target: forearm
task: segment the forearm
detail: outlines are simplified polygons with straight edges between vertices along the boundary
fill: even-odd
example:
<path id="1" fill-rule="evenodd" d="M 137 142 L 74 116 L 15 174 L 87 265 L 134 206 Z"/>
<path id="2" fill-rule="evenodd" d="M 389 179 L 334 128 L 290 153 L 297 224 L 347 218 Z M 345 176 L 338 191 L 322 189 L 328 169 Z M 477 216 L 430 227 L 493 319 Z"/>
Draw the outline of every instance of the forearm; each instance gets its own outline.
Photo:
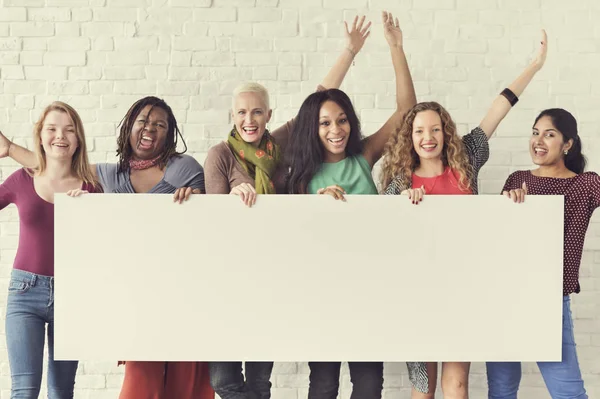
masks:
<path id="1" fill-rule="evenodd" d="M 402 115 L 416 104 L 416 95 L 412 78 L 402 44 L 390 47 L 396 82 L 396 95 L 397 109 Z"/>
<path id="2" fill-rule="evenodd" d="M 494 100 L 488 112 L 480 124 L 481 129 L 485 132 L 488 138 L 490 138 L 497 127 L 510 111 L 512 106 L 508 99 L 502 95 L 498 95 Z M 514 93 L 517 98 L 520 97 L 539 69 L 534 64 L 530 64 L 525 69 L 507 88 Z"/>
<path id="3" fill-rule="evenodd" d="M 23 166 L 29 168 L 34 168 L 38 166 L 37 158 L 35 153 L 23 147 L 11 142 L 9 149 L 8 155 L 17 162 Z"/>
<path id="4" fill-rule="evenodd" d="M 338 88 L 340 87 L 353 61 L 356 54 L 356 51 L 350 47 L 344 47 L 341 53 L 338 57 L 335 63 L 330 70 L 323 80 L 321 84 L 325 89 Z"/>

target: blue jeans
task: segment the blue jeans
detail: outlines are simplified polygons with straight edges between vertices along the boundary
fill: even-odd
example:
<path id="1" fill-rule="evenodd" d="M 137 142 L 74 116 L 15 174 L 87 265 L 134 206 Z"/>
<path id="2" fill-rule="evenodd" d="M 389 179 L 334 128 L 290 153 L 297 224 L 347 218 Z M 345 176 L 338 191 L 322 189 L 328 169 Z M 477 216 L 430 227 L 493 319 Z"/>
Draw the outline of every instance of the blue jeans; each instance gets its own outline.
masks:
<path id="1" fill-rule="evenodd" d="M 382 396 L 383 384 L 383 362 L 348 362 L 350 377 L 352 384 L 352 391 L 350 399 L 380 399 Z M 310 377 L 308 399 L 335 399 L 338 397 L 340 374 L 341 362 L 309 362 L 310 372 Z"/>
<path id="2" fill-rule="evenodd" d="M 11 399 L 37 399 L 40 391 L 43 371 L 43 357 L 45 336 L 45 328 L 47 323 L 49 360 L 48 365 L 48 399 L 72 399 L 76 373 L 78 365 L 78 361 L 54 361 L 54 278 L 13 269 L 9 285 L 8 294 L 6 320 L 6 334 L 8 354 L 12 382 L 11 393 Z"/>
<path id="3" fill-rule="evenodd" d="M 538 362 L 538 366 L 552 399 L 588 399 L 577 358 L 569 296 L 564 296 L 563 301 L 563 323 L 562 346 L 562 362 Z M 521 362 L 487 362 L 488 394 L 488 399 L 516 399 L 521 377 Z"/>
<path id="4" fill-rule="evenodd" d="M 270 390 L 272 385 L 270 379 L 273 367 L 273 362 L 245 362 L 245 368 L 246 382 L 242 373 L 242 362 L 210 362 L 209 367 L 210 381 L 211 385 L 217 394 L 223 399 L 268 399 L 272 396 Z"/>

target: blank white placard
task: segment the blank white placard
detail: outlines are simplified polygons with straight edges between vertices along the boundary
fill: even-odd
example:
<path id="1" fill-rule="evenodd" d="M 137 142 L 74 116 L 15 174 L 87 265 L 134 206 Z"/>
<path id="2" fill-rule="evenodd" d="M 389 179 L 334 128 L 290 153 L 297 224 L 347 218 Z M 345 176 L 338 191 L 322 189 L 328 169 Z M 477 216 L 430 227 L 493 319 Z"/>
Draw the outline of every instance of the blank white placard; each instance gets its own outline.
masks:
<path id="1" fill-rule="evenodd" d="M 171 195 L 119 194 L 89 194 L 75 199 L 57 194 L 55 209 L 55 358 L 59 360 L 145 360 L 182 361 L 218 360 L 329 361 L 557 361 L 561 360 L 563 219 L 562 196 L 529 196 L 524 204 L 515 204 L 503 196 L 430 196 L 415 206 L 404 196 L 348 196 L 345 203 L 328 196 L 260 196 L 252 209 L 243 205 L 239 197 L 227 195 L 194 195 L 186 204 L 174 204 Z"/>

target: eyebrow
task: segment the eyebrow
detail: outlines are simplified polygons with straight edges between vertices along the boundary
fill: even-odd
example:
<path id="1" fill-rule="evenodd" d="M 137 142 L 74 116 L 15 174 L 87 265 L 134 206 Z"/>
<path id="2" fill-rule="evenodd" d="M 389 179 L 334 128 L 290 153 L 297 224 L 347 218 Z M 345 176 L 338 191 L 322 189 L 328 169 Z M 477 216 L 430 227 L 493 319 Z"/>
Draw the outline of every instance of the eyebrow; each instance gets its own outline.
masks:
<path id="1" fill-rule="evenodd" d="M 548 129 L 545 129 L 546 132 L 555 132 L 556 134 L 557 130 L 553 128 L 552 128 Z M 533 128 L 534 131 L 538 131 L 539 133 L 539 129 L 535 128 Z"/>
<path id="2" fill-rule="evenodd" d="M 44 123 L 44 126 L 48 126 L 48 127 L 52 126 L 53 127 L 57 126 L 56 124 L 52 123 Z M 64 127 L 74 127 L 74 125 L 70 124 L 69 124 Z"/>
<path id="3" fill-rule="evenodd" d="M 436 125 L 432 125 L 431 127 L 441 127 L 441 124 L 434 124 Z M 423 126 L 415 126 L 415 128 L 423 128 Z"/>
<path id="4" fill-rule="evenodd" d="M 319 119 L 327 118 L 331 118 L 330 117 L 329 115 L 322 115 L 324 116 L 320 116 Z M 338 117 L 345 116 L 346 116 L 345 112 L 343 112 L 339 114 Z"/>
<path id="5" fill-rule="evenodd" d="M 141 118 L 146 119 L 150 116 L 148 115 L 141 114 L 135 119 L 139 119 Z M 168 123 L 167 120 L 163 119 L 159 117 L 157 120 L 158 122 L 162 122 L 166 124 Z"/>

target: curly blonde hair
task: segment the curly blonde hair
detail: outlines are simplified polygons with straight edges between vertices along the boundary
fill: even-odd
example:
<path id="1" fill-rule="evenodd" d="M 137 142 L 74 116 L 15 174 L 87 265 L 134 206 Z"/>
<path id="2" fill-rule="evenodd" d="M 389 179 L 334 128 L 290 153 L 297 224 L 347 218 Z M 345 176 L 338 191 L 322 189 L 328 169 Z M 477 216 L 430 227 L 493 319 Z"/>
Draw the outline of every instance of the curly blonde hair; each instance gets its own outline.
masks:
<path id="1" fill-rule="evenodd" d="M 442 152 L 442 159 L 444 166 L 448 166 L 458 174 L 459 186 L 463 191 L 471 188 L 472 167 L 469 162 L 462 140 L 456 132 L 456 126 L 448 112 L 438 102 L 423 102 L 417 104 L 407 112 L 401 125 L 391 136 L 384 150 L 384 159 L 382 169 L 382 187 L 384 191 L 394 178 L 398 178 L 403 186 L 411 187 L 412 173 L 420 164 L 420 159 L 414 148 L 412 136 L 414 120 L 418 113 L 429 110 L 437 112 L 441 119 L 444 138 L 444 144 Z"/>

